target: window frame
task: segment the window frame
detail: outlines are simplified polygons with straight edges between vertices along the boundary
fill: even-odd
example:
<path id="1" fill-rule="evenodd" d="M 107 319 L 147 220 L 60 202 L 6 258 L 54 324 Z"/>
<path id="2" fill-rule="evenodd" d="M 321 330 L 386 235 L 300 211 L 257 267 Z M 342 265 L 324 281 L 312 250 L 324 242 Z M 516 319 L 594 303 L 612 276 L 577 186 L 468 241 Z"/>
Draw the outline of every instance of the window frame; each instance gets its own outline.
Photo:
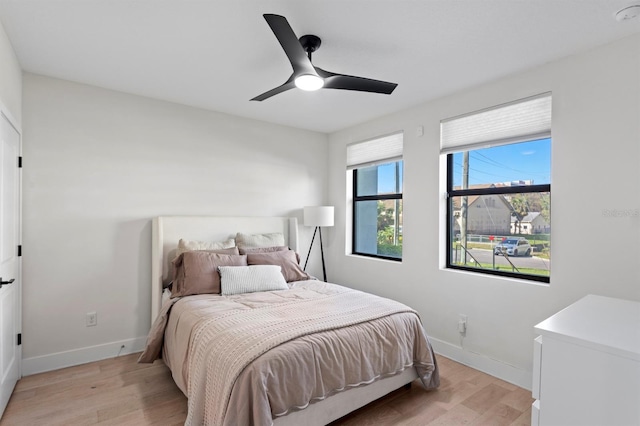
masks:
<path id="1" fill-rule="evenodd" d="M 446 207 L 447 212 L 446 229 L 446 269 L 460 270 L 483 274 L 528 280 L 550 284 L 550 276 L 546 276 L 505 271 L 490 269 L 484 269 L 452 264 L 451 259 L 452 250 L 453 220 L 453 205 L 452 201 L 453 197 L 467 196 L 498 195 L 520 194 L 527 193 L 547 193 L 551 194 L 551 184 L 543 184 L 499 187 L 481 188 L 455 189 L 453 187 L 454 178 L 453 174 L 454 166 L 453 160 L 454 152 L 446 153 L 447 180 Z M 472 151 L 479 148 L 465 150 L 467 151 Z M 464 152 L 464 150 L 456 152 Z"/>
<path id="2" fill-rule="evenodd" d="M 353 255 L 362 256 L 381 259 L 402 262 L 402 255 L 401 258 L 376 254 L 361 252 L 356 251 L 357 210 L 356 207 L 357 202 L 366 201 L 403 200 L 403 192 L 395 193 L 358 196 L 358 168 L 353 168 L 352 171 L 352 224 L 352 232 L 351 251 Z M 401 158 L 384 163 L 381 163 L 376 166 L 401 162 L 404 169 L 404 162 Z"/>

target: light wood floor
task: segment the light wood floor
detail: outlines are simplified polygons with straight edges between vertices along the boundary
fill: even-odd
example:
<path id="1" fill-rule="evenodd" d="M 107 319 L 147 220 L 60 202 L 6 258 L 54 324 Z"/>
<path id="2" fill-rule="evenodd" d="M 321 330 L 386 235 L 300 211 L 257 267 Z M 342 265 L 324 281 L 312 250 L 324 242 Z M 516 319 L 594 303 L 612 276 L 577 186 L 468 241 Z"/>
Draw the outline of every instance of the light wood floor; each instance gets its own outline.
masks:
<path id="1" fill-rule="evenodd" d="M 186 416 L 187 400 L 174 383 L 166 366 L 160 361 L 150 364 L 136 364 L 138 353 L 117 358 L 25 377 L 19 381 L 1 420 L 0 425 L 142 425 L 183 425 Z M 332 426 L 370 425 L 529 425 L 532 400 L 530 392 L 445 358 L 438 357 L 442 384 L 436 391 L 426 391 L 417 380 L 409 389 L 401 389 L 333 423 Z"/>

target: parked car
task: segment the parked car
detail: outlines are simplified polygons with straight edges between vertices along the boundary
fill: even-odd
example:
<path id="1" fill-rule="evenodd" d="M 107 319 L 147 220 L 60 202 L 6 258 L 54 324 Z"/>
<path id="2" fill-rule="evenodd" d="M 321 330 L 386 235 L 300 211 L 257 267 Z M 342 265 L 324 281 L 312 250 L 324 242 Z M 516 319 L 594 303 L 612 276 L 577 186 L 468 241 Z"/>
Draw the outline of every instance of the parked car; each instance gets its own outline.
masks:
<path id="1" fill-rule="evenodd" d="M 508 238 L 500 243 L 495 247 L 494 252 L 497 255 L 501 255 L 505 253 L 510 256 L 530 256 L 532 252 L 532 248 L 528 240 L 522 237 L 517 238 Z"/>

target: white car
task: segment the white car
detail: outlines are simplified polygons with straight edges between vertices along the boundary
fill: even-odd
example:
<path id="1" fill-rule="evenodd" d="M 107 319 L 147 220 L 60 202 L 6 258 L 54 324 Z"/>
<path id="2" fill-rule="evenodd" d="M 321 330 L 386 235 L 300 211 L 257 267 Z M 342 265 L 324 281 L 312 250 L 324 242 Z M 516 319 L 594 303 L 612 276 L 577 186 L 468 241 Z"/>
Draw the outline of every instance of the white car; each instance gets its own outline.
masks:
<path id="1" fill-rule="evenodd" d="M 505 253 L 510 256 L 531 256 L 532 248 L 529 242 L 524 238 L 520 237 L 518 238 L 508 238 L 500 243 L 495 247 L 494 252 L 497 255 L 501 255 Z"/>

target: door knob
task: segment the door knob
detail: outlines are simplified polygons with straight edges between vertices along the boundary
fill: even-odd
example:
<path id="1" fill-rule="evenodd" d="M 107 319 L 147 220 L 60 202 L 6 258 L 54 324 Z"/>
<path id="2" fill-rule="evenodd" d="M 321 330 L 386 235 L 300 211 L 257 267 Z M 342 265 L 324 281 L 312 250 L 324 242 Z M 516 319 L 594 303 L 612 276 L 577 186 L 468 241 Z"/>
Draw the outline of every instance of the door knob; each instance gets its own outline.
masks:
<path id="1" fill-rule="evenodd" d="M 0 280 L 0 288 L 4 285 L 10 284 L 14 282 L 15 280 L 16 279 L 11 279 L 8 281 L 3 281 L 1 277 Z"/>

